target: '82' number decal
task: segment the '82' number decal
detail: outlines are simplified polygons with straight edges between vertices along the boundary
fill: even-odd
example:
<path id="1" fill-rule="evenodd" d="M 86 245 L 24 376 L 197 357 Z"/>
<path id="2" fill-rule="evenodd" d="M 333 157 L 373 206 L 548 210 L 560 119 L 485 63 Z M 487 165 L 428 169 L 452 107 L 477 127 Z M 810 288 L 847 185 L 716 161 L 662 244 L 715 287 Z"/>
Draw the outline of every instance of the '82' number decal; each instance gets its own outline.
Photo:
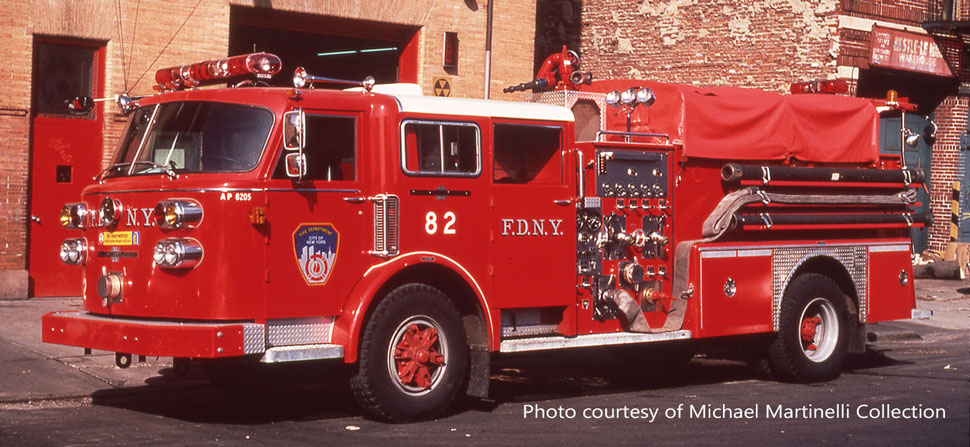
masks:
<path id="1" fill-rule="evenodd" d="M 439 227 L 437 214 L 433 211 L 429 211 L 425 217 L 425 230 L 427 234 L 432 235 L 437 234 Z M 451 211 L 448 211 L 443 214 L 444 226 L 443 224 L 442 234 L 449 235 L 456 234 L 454 227 L 456 221 L 456 217 L 455 213 Z"/>

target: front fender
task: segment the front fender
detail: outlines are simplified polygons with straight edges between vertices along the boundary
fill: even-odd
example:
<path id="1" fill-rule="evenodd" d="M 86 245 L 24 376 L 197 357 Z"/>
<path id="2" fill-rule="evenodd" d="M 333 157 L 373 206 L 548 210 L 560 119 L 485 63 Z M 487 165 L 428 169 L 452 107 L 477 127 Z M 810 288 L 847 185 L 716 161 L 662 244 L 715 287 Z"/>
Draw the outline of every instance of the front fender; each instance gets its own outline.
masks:
<path id="1" fill-rule="evenodd" d="M 462 266 L 457 261 L 439 253 L 421 251 L 402 254 L 390 260 L 373 266 L 365 272 L 351 291 L 341 313 L 335 321 L 332 338 L 332 342 L 344 346 L 344 362 L 353 363 L 357 361 L 358 347 L 365 316 L 381 287 L 397 274 L 410 266 L 426 263 L 433 263 L 452 270 L 466 282 L 474 292 L 485 317 L 490 350 L 498 349 L 497 329 L 498 319 L 493 316 L 482 288 L 477 280 Z"/>

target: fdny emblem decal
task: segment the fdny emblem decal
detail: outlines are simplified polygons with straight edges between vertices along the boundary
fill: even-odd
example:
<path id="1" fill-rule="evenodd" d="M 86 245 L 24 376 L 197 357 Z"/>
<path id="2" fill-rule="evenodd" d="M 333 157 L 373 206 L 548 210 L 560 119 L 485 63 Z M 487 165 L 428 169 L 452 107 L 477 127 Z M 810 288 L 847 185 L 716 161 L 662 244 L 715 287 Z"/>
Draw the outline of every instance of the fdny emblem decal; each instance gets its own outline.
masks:
<path id="1" fill-rule="evenodd" d="M 330 223 L 324 224 L 302 224 L 293 232 L 294 250 L 298 265 L 305 280 L 309 285 L 322 285 L 326 283 L 335 264 L 338 246 L 339 234 Z"/>

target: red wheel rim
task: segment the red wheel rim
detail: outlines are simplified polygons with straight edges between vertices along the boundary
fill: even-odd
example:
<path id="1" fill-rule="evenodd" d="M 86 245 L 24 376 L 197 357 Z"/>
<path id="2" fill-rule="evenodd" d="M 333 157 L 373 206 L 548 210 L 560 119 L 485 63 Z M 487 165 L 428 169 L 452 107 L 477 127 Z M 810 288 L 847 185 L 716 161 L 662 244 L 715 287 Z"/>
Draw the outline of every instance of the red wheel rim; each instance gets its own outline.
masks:
<path id="1" fill-rule="evenodd" d="M 424 316 L 415 316 L 404 321 L 394 332 L 388 352 L 388 370 L 395 384 L 409 394 L 420 395 L 431 391 L 440 381 L 447 366 L 447 344 L 440 326 L 431 318 Z"/>

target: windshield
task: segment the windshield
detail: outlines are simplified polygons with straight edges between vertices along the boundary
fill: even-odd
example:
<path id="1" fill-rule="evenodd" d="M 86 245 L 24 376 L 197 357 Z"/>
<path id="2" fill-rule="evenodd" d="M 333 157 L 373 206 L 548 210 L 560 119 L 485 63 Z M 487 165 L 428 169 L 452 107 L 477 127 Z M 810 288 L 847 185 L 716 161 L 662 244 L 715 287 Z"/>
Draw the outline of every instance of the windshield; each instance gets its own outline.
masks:
<path id="1" fill-rule="evenodd" d="M 115 176 L 164 173 L 168 174 L 214 172 L 242 172 L 252 170 L 259 161 L 273 123 L 273 114 L 264 109 L 241 105 L 205 102 L 174 102 L 141 108 L 133 112 L 124 132 L 114 164 L 105 173 L 106 177 Z"/>

